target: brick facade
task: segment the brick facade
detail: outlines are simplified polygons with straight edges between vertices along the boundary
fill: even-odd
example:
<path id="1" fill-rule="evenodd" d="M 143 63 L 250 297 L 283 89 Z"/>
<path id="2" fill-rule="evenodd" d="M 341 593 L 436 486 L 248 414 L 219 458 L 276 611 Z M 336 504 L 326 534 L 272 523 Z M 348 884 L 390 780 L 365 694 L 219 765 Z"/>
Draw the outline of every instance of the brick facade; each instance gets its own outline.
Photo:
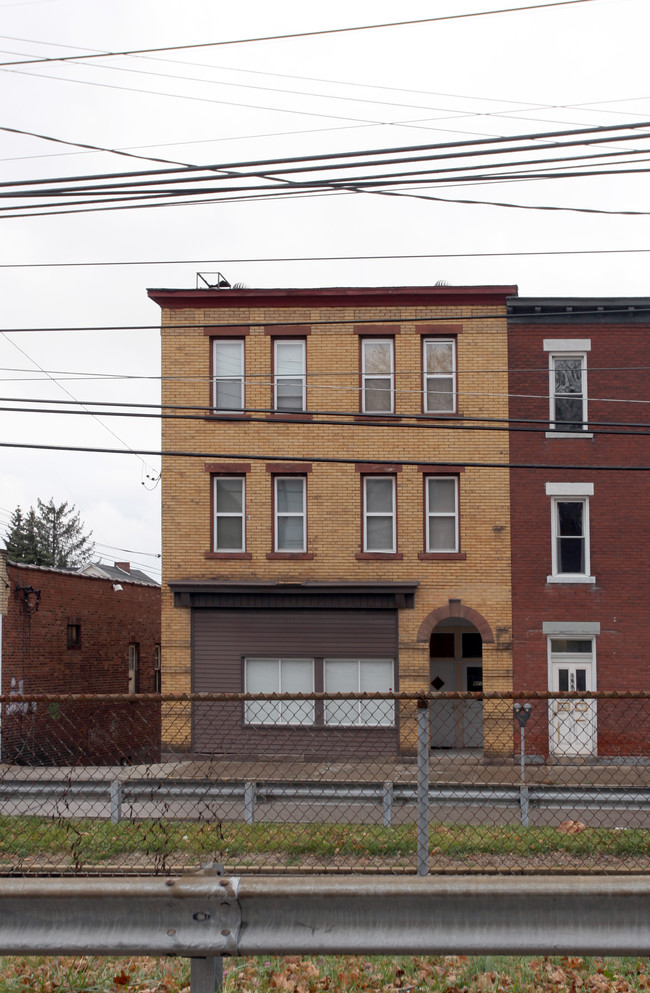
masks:
<path id="1" fill-rule="evenodd" d="M 149 290 L 150 297 L 162 307 L 163 404 L 188 408 L 194 419 L 163 420 L 163 451 L 195 454 L 164 457 L 162 478 L 163 562 L 162 621 L 163 692 L 185 692 L 193 687 L 191 602 L 173 594 L 169 586 L 190 580 L 198 589 L 219 583 L 265 584 L 270 587 L 310 583 L 357 585 L 415 583 L 414 606 L 398 608 L 398 677 L 401 690 L 427 690 L 430 685 L 430 635 L 436 623 L 455 619 L 482 631 L 484 688 L 509 690 L 512 684 L 509 500 L 508 470 L 490 466 L 509 460 L 508 434 L 497 430 L 464 430 L 466 418 L 507 418 L 507 341 L 505 302 L 510 287 L 427 287 L 413 288 L 322 290 Z M 364 555 L 362 544 L 362 481 L 365 474 L 388 469 L 363 466 L 363 462 L 393 461 L 397 508 L 397 554 Z M 287 471 L 300 472 L 300 460 L 310 460 L 304 471 L 307 490 L 307 547 L 304 555 L 278 555 L 273 552 L 273 474 L 284 469 L 273 460 L 295 465 Z M 447 337 L 457 343 L 459 415 L 422 422 L 422 339 Z M 460 505 L 460 548 L 457 554 L 426 554 L 424 540 L 424 479 L 428 474 L 457 473 Z M 396 414 L 360 420 L 360 341 L 365 336 L 394 340 Z M 240 556 L 215 553 L 211 520 L 211 476 L 230 471 L 246 478 L 246 547 Z M 299 335 L 306 343 L 307 418 L 281 419 L 273 414 L 273 340 Z M 241 338 L 245 348 L 246 415 L 211 419 L 211 340 Z M 495 738 L 503 723 L 497 712 L 485 711 L 485 750 L 500 750 Z M 413 723 L 401 727 L 402 749 L 413 747 Z M 246 637 L 231 663 L 240 670 Z"/>
<path id="2" fill-rule="evenodd" d="M 160 587 L 123 581 L 121 590 L 114 590 L 111 580 L 82 576 L 72 572 L 6 563 L 7 586 L 0 571 L 0 609 L 5 601 L 6 613 L 2 618 L 2 694 L 125 694 L 129 692 L 129 644 L 138 645 L 139 673 L 137 692 L 154 693 L 154 647 L 160 644 Z M 131 761 L 159 754 L 159 706 L 131 701 L 128 705 L 77 705 L 67 721 L 56 721 L 53 709 L 41 704 L 33 707 L 5 704 L 2 721 L 2 760 L 9 761 L 66 762 L 70 760 L 103 764 Z M 135 708 L 142 708 L 134 720 Z"/>
<path id="3" fill-rule="evenodd" d="M 579 667 L 587 669 L 588 688 L 603 690 L 646 690 L 650 688 L 650 635 L 644 622 L 650 598 L 650 579 L 647 562 L 650 516 L 647 499 L 648 471 L 630 471 L 630 467 L 647 465 L 647 437 L 634 435 L 632 425 L 647 422 L 647 364 L 648 300 L 557 300 L 520 298 L 511 303 L 509 339 L 511 418 L 532 422 L 533 430 L 511 432 L 510 451 L 512 462 L 541 467 L 513 469 L 511 476 L 514 683 L 519 690 L 562 689 L 552 681 L 557 668 L 572 672 L 571 662 L 553 664 L 550 651 L 564 640 L 582 643 Z M 551 492 L 576 483 L 576 492 L 588 492 L 590 567 L 589 582 L 552 582 Z M 554 433 L 549 428 L 549 360 L 554 353 L 585 355 L 587 392 L 587 430 Z M 647 753 L 649 746 L 629 710 L 630 723 L 622 728 L 620 718 L 610 727 L 607 707 L 600 703 L 594 715 L 592 751 L 600 755 Z M 548 754 L 549 730 L 543 705 L 538 705 L 540 712 L 527 733 L 533 753 Z"/>

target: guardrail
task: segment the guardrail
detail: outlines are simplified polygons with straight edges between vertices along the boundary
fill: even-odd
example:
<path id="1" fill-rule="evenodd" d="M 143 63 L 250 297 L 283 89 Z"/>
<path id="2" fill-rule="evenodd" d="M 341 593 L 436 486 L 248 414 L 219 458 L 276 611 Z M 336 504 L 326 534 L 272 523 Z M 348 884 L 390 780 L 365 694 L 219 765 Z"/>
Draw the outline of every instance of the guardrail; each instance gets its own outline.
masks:
<path id="1" fill-rule="evenodd" d="M 129 806 L 131 816 L 177 816 L 172 804 L 190 801 L 199 806 L 220 801 L 239 801 L 242 805 L 244 823 L 251 824 L 264 817 L 264 806 L 270 804 L 295 805 L 296 810 L 285 819 L 301 822 L 305 808 L 333 805 L 350 804 L 382 808 L 383 827 L 392 827 L 395 806 L 416 806 L 419 797 L 417 785 L 398 782 L 354 782 L 338 783 L 248 780 L 203 782 L 176 780 L 131 779 L 127 780 L 0 780 L 0 804 L 11 803 L 14 814 L 19 801 L 41 805 L 49 801 L 57 804 L 88 801 L 102 801 L 104 808 L 94 805 L 87 815 L 92 818 L 110 817 L 111 823 L 119 823 L 123 816 L 122 806 Z M 430 783 L 426 794 L 429 806 L 479 806 L 502 808 L 519 808 L 522 824 L 526 825 L 526 818 L 530 808 L 555 809 L 559 808 L 631 811 L 650 811 L 650 788 L 609 787 L 491 784 Z M 71 816 L 80 816 L 76 807 Z"/>
<path id="2" fill-rule="evenodd" d="M 480 877 L 387 879 L 278 877 L 224 877 L 208 874 L 185 878 L 125 880 L 66 880 L 44 879 L 0 880 L 0 955 L 174 955 L 192 958 L 191 993 L 212 993 L 219 975 L 220 957 L 258 955 L 503 954 L 647 956 L 650 952 L 650 878 L 623 876 L 571 879 L 523 877 Z"/>

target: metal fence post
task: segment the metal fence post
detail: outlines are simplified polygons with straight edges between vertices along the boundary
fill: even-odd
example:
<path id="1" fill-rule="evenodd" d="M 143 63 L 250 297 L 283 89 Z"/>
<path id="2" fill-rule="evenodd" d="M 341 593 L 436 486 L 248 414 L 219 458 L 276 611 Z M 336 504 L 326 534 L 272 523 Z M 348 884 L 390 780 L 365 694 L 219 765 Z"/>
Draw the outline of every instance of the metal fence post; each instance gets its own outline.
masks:
<path id="1" fill-rule="evenodd" d="M 417 875 L 428 875 L 429 841 L 429 771 L 430 749 L 430 727 L 428 701 L 422 697 L 417 704 L 418 756 L 417 803 Z"/>
<path id="2" fill-rule="evenodd" d="M 256 782 L 248 780 L 244 784 L 244 796 L 245 818 L 245 823 L 248 825 L 253 825 L 255 818 L 255 804 Z"/>
<path id="3" fill-rule="evenodd" d="M 390 781 L 385 781 L 383 788 L 383 826 L 390 828 L 392 825 L 393 803 L 393 783 Z"/>
<path id="4" fill-rule="evenodd" d="M 123 792 L 122 783 L 118 780 L 113 780 L 110 785 L 110 817 L 111 823 L 118 823 L 121 819 L 121 811 Z"/>
<path id="5" fill-rule="evenodd" d="M 223 960 L 221 955 L 202 958 L 191 958 L 190 979 L 190 993 L 214 993 L 221 990 L 223 985 Z"/>

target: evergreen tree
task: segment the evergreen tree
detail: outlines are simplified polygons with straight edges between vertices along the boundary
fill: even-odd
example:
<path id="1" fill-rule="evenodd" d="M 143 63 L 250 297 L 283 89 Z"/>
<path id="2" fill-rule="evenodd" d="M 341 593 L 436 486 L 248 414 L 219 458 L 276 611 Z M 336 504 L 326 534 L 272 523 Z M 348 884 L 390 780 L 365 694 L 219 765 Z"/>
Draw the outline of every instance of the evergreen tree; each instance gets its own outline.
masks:
<path id="1" fill-rule="evenodd" d="M 15 562 L 38 564 L 40 556 L 36 528 L 36 515 L 33 508 L 24 516 L 19 505 L 12 513 L 8 530 L 5 541 L 8 557 Z"/>
<path id="2" fill-rule="evenodd" d="M 45 504 L 39 497 L 36 510 L 32 507 L 27 515 L 23 515 L 20 507 L 16 507 L 12 515 L 6 539 L 7 554 L 9 559 L 18 562 L 60 568 L 76 569 L 86 563 L 93 554 L 94 546 L 90 539 L 91 533 L 86 534 L 79 513 L 74 513 L 76 507 L 65 502 L 57 506 L 52 498 Z"/>

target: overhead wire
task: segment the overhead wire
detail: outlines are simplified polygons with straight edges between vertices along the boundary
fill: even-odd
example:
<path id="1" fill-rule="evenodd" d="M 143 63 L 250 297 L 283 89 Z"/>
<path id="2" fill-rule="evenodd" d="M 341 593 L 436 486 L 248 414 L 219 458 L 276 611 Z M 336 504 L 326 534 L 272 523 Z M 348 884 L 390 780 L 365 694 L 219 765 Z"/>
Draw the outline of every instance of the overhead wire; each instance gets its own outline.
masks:
<path id="1" fill-rule="evenodd" d="M 148 54 L 166 51 L 177 51 L 281 40 L 321 36 L 415 25 L 527 11 L 595 2 L 595 0 L 553 0 L 549 3 L 529 5 L 498 9 L 407 20 L 298 32 L 180 45 L 95 53 L 88 53 L 80 55 L 44 57 L 16 62 L 0 62 L 0 68 L 6 66 L 87 60 L 111 57 Z"/>
<path id="2" fill-rule="evenodd" d="M 650 471 L 650 465 L 601 465 L 558 463 L 497 461 L 449 461 L 446 457 L 445 465 L 463 468 L 521 469 L 577 471 L 631 472 Z M 161 456 L 167 458 L 195 458 L 214 461 L 230 459 L 234 461 L 269 462 L 286 462 L 287 456 L 255 452 L 228 452 L 209 450 L 166 450 L 136 449 L 137 454 L 145 456 Z M 297 463 L 357 465 L 418 466 L 422 464 L 422 457 L 416 460 L 403 458 L 395 459 L 302 455 L 291 455 L 291 461 Z M 124 450 L 84 446 L 56 445 L 36 443 L 0 441 L 0 448 L 58 452 L 65 451 L 92 454 L 106 454 L 125 455 L 129 453 Z"/>
<path id="3" fill-rule="evenodd" d="M 54 262 L 0 263 L 0 269 L 31 268 L 53 268 L 142 266 L 259 264 L 347 261 L 390 261 L 428 259 L 554 256 L 571 255 L 632 254 L 644 254 L 650 252 L 650 248 L 631 248 L 627 249 L 569 249 L 503 252 L 439 253 L 413 253 L 374 255 L 304 256 L 276 257 L 223 258 L 218 263 L 213 259 L 159 259 L 137 260 L 113 260 Z"/>

